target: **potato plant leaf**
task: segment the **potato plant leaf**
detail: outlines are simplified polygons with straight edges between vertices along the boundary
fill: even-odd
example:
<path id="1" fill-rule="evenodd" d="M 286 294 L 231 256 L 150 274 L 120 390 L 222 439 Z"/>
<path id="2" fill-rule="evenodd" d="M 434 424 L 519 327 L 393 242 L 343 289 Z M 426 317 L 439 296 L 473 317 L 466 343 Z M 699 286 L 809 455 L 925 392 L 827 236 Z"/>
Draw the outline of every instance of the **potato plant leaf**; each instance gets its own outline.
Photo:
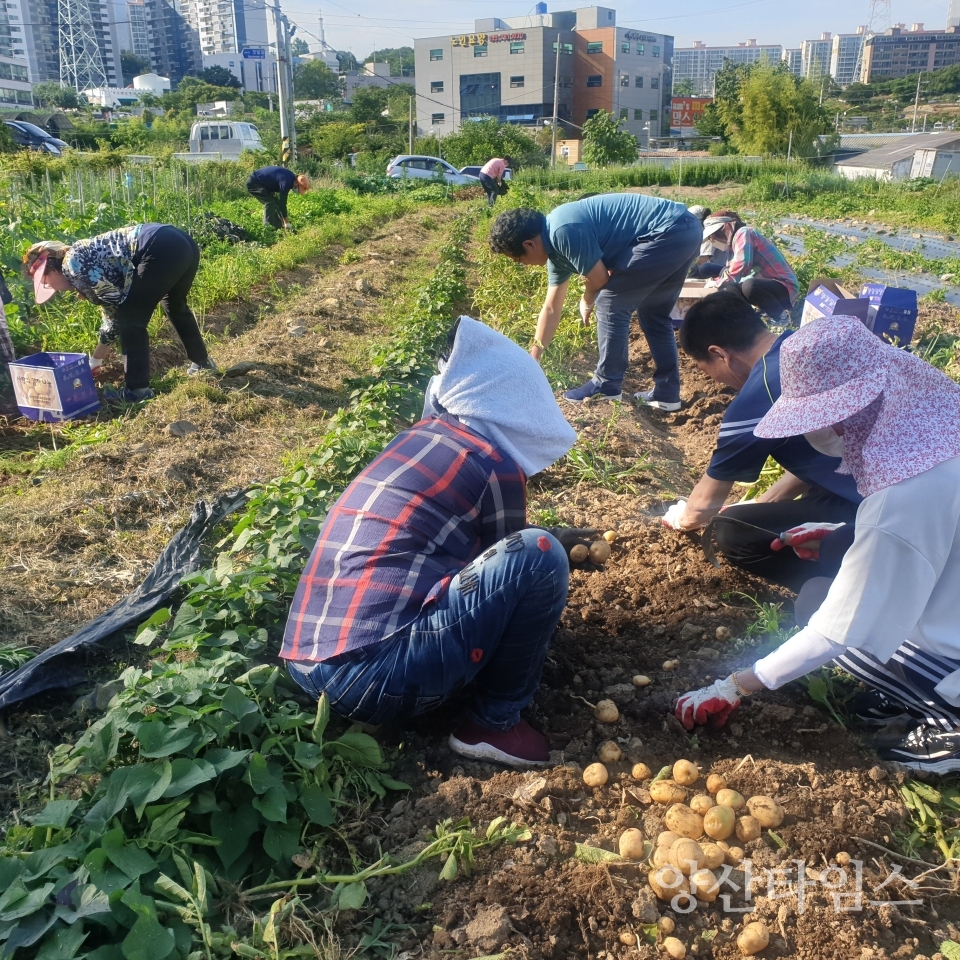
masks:
<path id="1" fill-rule="evenodd" d="M 622 860 L 619 855 L 603 849 L 580 843 L 576 843 L 575 858 L 581 862 L 595 864 L 599 863 L 618 862 Z"/>

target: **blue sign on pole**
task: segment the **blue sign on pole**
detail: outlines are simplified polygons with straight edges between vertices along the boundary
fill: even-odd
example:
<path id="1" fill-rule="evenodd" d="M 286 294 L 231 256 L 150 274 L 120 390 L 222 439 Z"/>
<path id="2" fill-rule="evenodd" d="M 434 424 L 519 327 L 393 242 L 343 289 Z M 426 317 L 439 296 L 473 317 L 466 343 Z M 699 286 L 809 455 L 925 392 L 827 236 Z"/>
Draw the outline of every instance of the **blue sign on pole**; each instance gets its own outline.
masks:
<path id="1" fill-rule="evenodd" d="M 245 48 L 242 52 L 243 59 L 266 59 L 266 52 L 264 48 Z"/>

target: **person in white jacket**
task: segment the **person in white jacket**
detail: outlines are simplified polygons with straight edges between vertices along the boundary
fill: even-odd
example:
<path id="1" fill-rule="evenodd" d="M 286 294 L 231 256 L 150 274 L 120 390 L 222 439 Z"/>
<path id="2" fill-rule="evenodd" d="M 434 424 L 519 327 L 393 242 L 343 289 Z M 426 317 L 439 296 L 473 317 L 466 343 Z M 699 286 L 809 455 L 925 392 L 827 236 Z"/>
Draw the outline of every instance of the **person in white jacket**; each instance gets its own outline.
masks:
<path id="1" fill-rule="evenodd" d="M 831 317 L 810 322 L 786 342 L 781 352 L 781 396 L 754 430 L 762 438 L 803 435 L 821 452 L 844 457 L 837 472 L 851 472 L 864 499 L 857 513 L 854 539 L 822 603 L 801 631 L 751 668 L 680 697 L 675 713 L 688 730 L 699 724 L 722 725 L 744 696 L 763 689 L 775 689 L 831 662 L 871 685 L 878 704 L 911 713 L 921 722 L 897 744 L 879 751 L 883 758 L 916 770 L 943 773 L 960 770 L 960 564 L 960 386 L 923 361 L 878 339 L 857 318 Z M 787 541 L 812 556 L 826 532 L 812 528 L 788 532 Z"/>

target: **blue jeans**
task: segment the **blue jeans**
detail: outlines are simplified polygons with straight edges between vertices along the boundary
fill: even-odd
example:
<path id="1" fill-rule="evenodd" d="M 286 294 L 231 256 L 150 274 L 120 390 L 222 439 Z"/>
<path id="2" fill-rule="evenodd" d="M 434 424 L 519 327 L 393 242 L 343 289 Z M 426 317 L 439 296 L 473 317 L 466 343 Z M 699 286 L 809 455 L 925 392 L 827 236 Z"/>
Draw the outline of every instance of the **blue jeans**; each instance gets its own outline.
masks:
<path id="1" fill-rule="evenodd" d="M 462 570 L 437 602 L 424 608 L 416 620 L 378 643 L 322 662 L 289 662 L 289 675 L 312 697 L 326 692 L 335 711 L 354 720 L 372 724 L 417 715 L 435 708 L 470 683 L 474 698 L 468 712 L 475 722 L 488 729 L 507 730 L 519 721 L 520 711 L 532 701 L 539 684 L 547 647 L 566 603 L 569 569 L 566 553 L 557 540 L 543 530 L 528 528 L 501 540 Z"/>
<path id="2" fill-rule="evenodd" d="M 653 399 L 671 403 L 680 401 L 679 359 L 673 324 L 670 315 L 677 301 L 691 264 L 699 252 L 702 240 L 702 225 L 692 214 L 686 213 L 664 233 L 648 238 L 641 238 L 612 264 L 605 264 L 612 272 L 608 283 L 598 294 L 595 307 L 600 357 L 594 379 L 597 383 L 605 382 L 620 388 L 629 362 L 629 335 L 632 313 L 636 311 L 655 366 Z"/>

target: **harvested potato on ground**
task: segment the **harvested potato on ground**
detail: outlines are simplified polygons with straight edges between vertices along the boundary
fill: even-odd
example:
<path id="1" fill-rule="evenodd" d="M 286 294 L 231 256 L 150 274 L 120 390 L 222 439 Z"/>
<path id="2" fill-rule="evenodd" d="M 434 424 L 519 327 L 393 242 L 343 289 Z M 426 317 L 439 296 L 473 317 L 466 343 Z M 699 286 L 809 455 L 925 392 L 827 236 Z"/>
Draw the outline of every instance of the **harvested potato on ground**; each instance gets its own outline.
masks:
<path id="1" fill-rule="evenodd" d="M 681 836 L 670 848 L 670 861 L 682 873 L 687 876 L 695 872 L 703 866 L 703 852 L 698 842 Z"/>
<path id="2" fill-rule="evenodd" d="M 695 795 L 689 802 L 689 806 L 698 814 L 702 816 L 715 805 L 713 798 L 707 795 Z"/>
<path id="3" fill-rule="evenodd" d="M 583 780 L 588 786 L 595 787 L 603 786 L 608 780 L 608 771 L 602 763 L 596 762 L 587 766 L 583 773 Z"/>
<path id="4" fill-rule="evenodd" d="M 631 860 L 643 860 L 645 856 L 645 849 L 644 836 L 642 830 L 635 828 L 629 828 L 622 833 L 619 839 L 618 849 L 621 857 Z"/>
<path id="5" fill-rule="evenodd" d="M 703 817 L 703 825 L 704 831 L 712 840 L 725 840 L 734 833 L 736 822 L 735 810 L 726 806 L 718 805 L 710 808 Z"/>
<path id="6" fill-rule="evenodd" d="M 672 960 L 683 960 L 686 956 L 686 947 L 680 940 L 671 936 L 665 938 L 662 945 L 664 950 Z"/>
<path id="7" fill-rule="evenodd" d="M 595 719 L 601 723 L 610 724 L 616 723 L 619 718 L 619 711 L 614 701 L 607 699 L 598 702 L 595 707 L 594 712 Z"/>
<path id="8" fill-rule="evenodd" d="M 673 866 L 668 865 L 650 871 L 648 875 L 648 883 L 659 899 L 669 901 L 679 893 L 689 893 L 689 888 L 687 878 Z"/>
<path id="9" fill-rule="evenodd" d="M 752 816 L 758 820 L 762 827 L 773 828 L 779 827 L 785 817 L 785 811 L 779 803 L 770 797 L 759 795 L 747 800 L 747 808 Z"/>
<path id="10" fill-rule="evenodd" d="M 752 956 L 765 949 L 769 943 L 769 933 L 765 925 L 761 922 L 751 922 L 745 926 L 744 930 L 738 936 L 737 943 L 743 956 Z"/>
<path id="11" fill-rule="evenodd" d="M 840 851 L 836 856 L 835 859 L 838 865 L 845 867 L 849 865 L 852 859 L 849 853 L 844 851 Z"/>
<path id="12" fill-rule="evenodd" d="M 672 831 L 663 831 L 657 836 L 656 845 L 669 847 L 681 837 L 678 834 Z"/>
<path id="13" fill-rule="evenodd" d="M 601 564 L 605 563 L 609 558 L 611 554 L 611 548 L 609 543 L 604 540 L 600 540 L 590 544 L 589 551 L 590 558 L 594 563 Z"/>
<path id="14" fill-rule="evenodd" d="M 668 935 L 674 932 L 675 928 L 675 923 L 672 918 L 665 916 L 658 919 L 657 926 L 659 932 L 664 935 Z"/>
<path id="15" fill-rule="evenodd" d="M 729 807 L 735 810 L 741 810 L 745 805 L 745 800 L 743 796 L 735 790 L 729 789 L 720 789 L 716 795 L 716 800 L 717 804 Z"/>
<path id="16" fill-rule="evenodd" d="M 640 781 L 648 779 L 652 776 L 652 772 L 646 764 L 642 763 L 637 763 L 632 767 L 631 776 L 634 780 Z"/>
<path id="17" fill-rule="evenodd" d="M 622 750 L 615 741 L 609 740 L 603 743 L 599 748 L 597 754 L 599 760 L 605 764 L 618 762 L 622 756 Z"/>
<path id="18" fill-rule="evenodd" d="M 629 930 L 626 929 L 620 932 L 619 938 L 621 943 L 628 946 L 636 946 L 637 942 L 637 938 L 636 934 Z"/>
<path id="19" fill-rule="evenodd" d="M 617 541 L 618 537 L 618 533 L 613 530 L 607 530 L 603 535 L 603 540 L 611 544 Z"/>
<path id="20" fill-rule="evenodd" d="M 585 562 L 589 556 L 589 548 L 583 544 L 576 544 L 569 550 L 569 557 L 572 562 L 577 563 Z"/>
<path id="21" fill-rule="evenodd" d="M 696 840 L 703 836 L 703 819 L 685 804 L 675 803 L 669 807 L 664 817 L 664 823 L 667 828 L 681 836 Z"/>
<path id="22" fill-rule="evenodd" d="M 726 788 L 726 782 L 722 775 L 716 774 L 710 774 L 707 779 L 707 789 L 709 793 L 714 794 L 718 793 L 721 790 Z"/>
<path id="23" fill-rule="evenodd" d="M 651 859 L 654 868 L 658 868 L 673 865 L 671 855 L 671 847 L 664 845 L 657 845 L 654 850 Z"/>
<path id="24" fill-rule="evenodd" d="M 716 875 L 709 868 L 701 868 L 693 873 L 690 877 L 690 891 L 698 900 L 706 902 L 713 902 L 717 899 L 720 889 Z"/>
<path id="25" fill-rule="evenodd" d="M 642 688 L 647 686 L 651 683 L 651 679 L 645 675 L 636 675 L 632 678 L 632 682 L 635 687 Z"/>
<path id="26" fill-rule="evenodd" d="M 682 759 L 675 762 L 672 771 L 674 781 L 683 786 L 689 786 L 696 782 L 699 777 L 699 770 L 696 765 L 687 760 Z"/>
<path id="27" fill-rule="evenodd" d="M 736 834 L 739 840 L 745 843 L 759 838 L 762 830 L 760 822 L 753 816 L 748 815 L 737 818 L 736 827 Z"/>
<path id="28" fill-rule="evenodd" d="M 651 784 L 649 790 L 651 797 L 655 802 L 663 804 L 681 803 L 685 801 L 687 794 L 686 790 L 671 780 L 660 780 Z"/>
<path id="29" fill-rule="evenodd" d="M 743 860 L 745 855 L 743 848 L 736 846 L 730 846 L 725 852 L 725 863 L 731 866 L 738 866 Z"/>
<path id="30" fill-rule="evenodd" d="M 704 842 L 700 844 L 703 855 L 702 866 L 707 869 L 714 870 L 725 862 L 725 852 L 715 843 Z"/>
<path id="31" fill-rule="evenodd" d="M 672 659 L 665 661 L 662 665 L 662 669 L 665 671 L 673 671 L 679 668 L 680 664 L 680 659 Z"/>

